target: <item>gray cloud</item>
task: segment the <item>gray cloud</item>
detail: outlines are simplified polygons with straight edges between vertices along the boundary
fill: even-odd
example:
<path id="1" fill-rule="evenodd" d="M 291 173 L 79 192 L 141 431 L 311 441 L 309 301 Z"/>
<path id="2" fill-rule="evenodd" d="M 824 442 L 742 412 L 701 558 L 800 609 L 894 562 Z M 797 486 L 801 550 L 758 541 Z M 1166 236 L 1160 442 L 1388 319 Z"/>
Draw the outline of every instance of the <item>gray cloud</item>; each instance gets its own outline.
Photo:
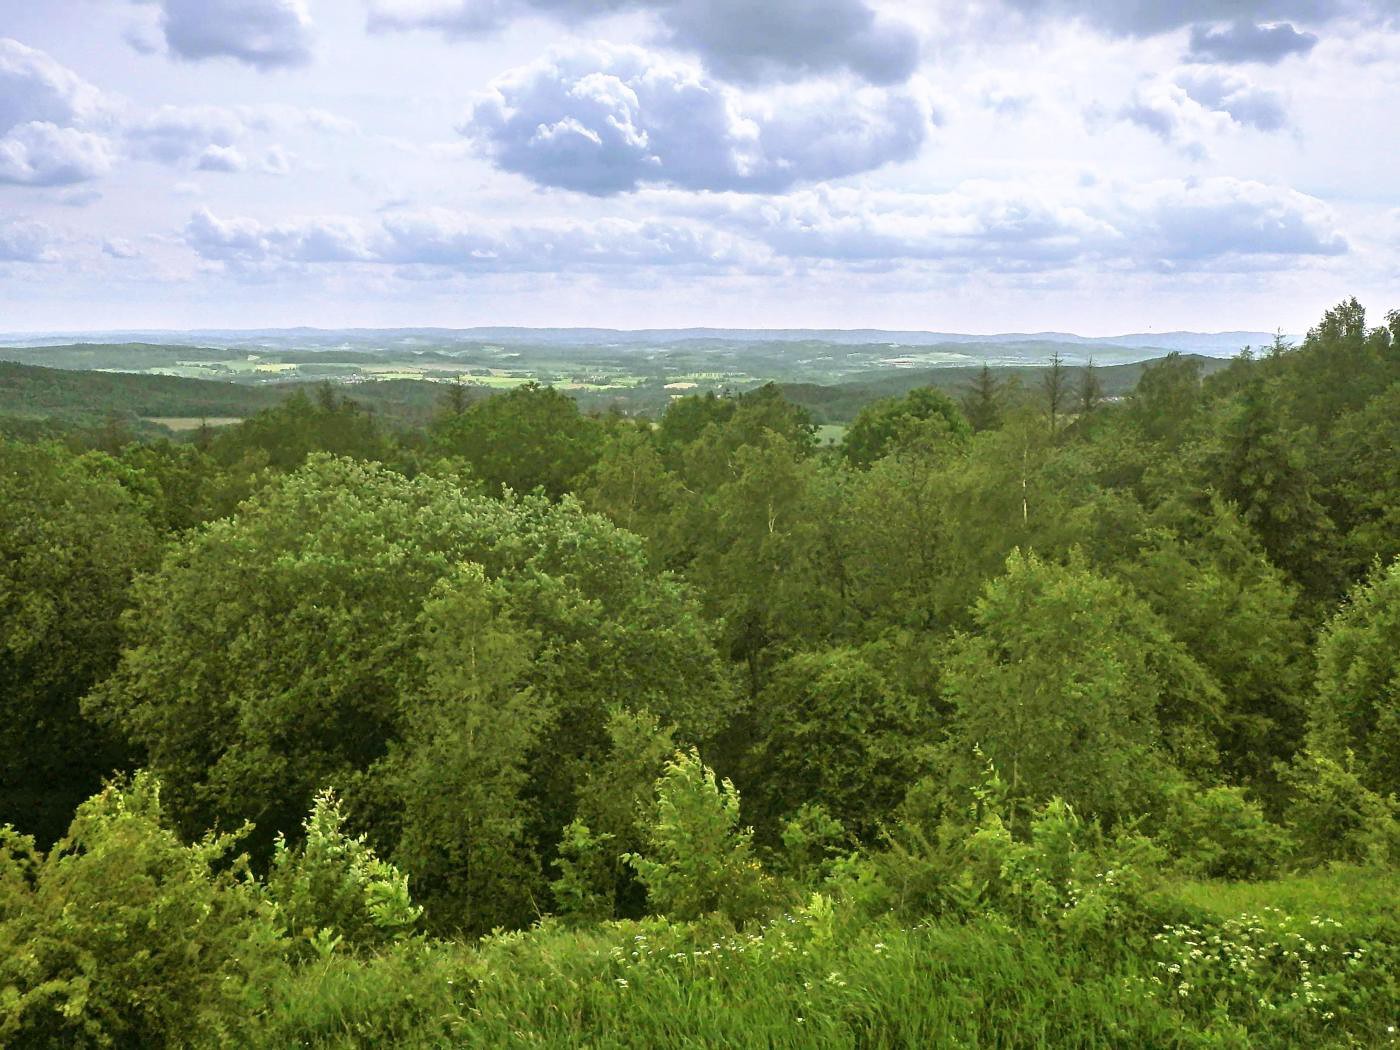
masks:
<path id="1" fill-rule="evenodd" d="M 621 11 L 648 11 L 658 19 L 665 43 L 698 55 L 709 69 L 721 77 L 753 83 L 796 79 L 810 75 L 849 72 L 879 85 L 906 81 L 917 67 L 919 51 L 918 35 L 905 23 L 881 17 L 865 0 L 653 0 L 604 0 L 588 3 L 577 0 L 370 0 L 369 27 L 378 30 L 423 28 L 439 30 L 452 37 L 487 33 L 518 17 L 537 13 L 574 21 Z"/>
<path id="2" fill-rule="evenodd" d="M 1319 39 L 1315 34 L 1298 30 L 1288 23 L 1261 25 L 1246 21 L 1238 21 L 1224 27 L 1196 26 L 1191 29 L 1189 55 L 1193 60 L 1229 63 L 1246 63 L 1251 62 L 1274 64 L 1291 55 L 1306 55 L 1317 45 Z"/>
<path id="3" fill-rule="evenodd" d="M 1196 0 L 1186 3 L 1157 0 L 1001 0 L 1007 7 L 1032 17 L 1078 20 L 1114 35 L 1145 37 L 1180 29 L 1190 25 L 1231 21 L 1273 21 L 1289 19 L 1311 24 L 1322 23 L 1343 15 L 1377 15 L 1395 12 L 1395 0 Z"/>
<path id="4" fill-rule="evenodd" d="M 684 65 L 640 49 L 597 45 L 568 53 L 556 53 L 497 78 L 460 129 L 485 149 L 498 166 L 541 184 L 603 195 L 633 190 L 645 182 L 696 190 L 777 191 L 808 181 L 842 177 L 915 156 L 925 140 L 930 120 L 927 106 L 909 90 L 832 90 L 780 98 L 766 108 Z"/>
<path id="5" fill-rule="evenodd" d="M 173 56 L 194 61 L 215 58 L 231 58 L 263 70 L 301 65 L 311 61 L 312 23 L 304 0 L 155 0 L 160 6 L 160 24 L 168 50 Z"/>
<path id="6" fill-rule="evenodd" d="M 0 262 L 27 262 L 32 263 L 53 261 L 55 257 L 51 250 L 52 235 L 48 228 L 38 223 L 23 221 L 10 221 L 0 220 Z"/>

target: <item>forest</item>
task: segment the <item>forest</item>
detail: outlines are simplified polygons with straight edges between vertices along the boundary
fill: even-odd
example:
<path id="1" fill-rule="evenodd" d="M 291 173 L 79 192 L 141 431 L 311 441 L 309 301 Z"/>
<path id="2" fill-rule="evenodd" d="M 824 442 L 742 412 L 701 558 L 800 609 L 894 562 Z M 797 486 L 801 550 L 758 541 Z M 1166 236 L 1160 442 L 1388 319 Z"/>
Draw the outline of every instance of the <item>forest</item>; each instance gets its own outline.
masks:
<path id="1" fill-rule="evenodd" d="M 1053 366 L 1019 377 L 969 369 L 961 391 L 924 386 L 864 403 L 837 446 L 819 445 L 812 411 L 777 387 L 676 397 L 654 417 L 584 410 L 561 391 L 531 382 L 482 399 L 444 383 L 423 425 L 395 425 L 331 385 L 262 403 L 240 424 L 170 437 L 37 426 L 0 440 L 0 1039 L 6 1047 L 1400 1047 L 1400 311 L 1375 324 L 1352 299 L 1330 309 L 1296 347 L 1283 340 L 1205 373 L 1201 359 L 1174 353 L 1142 370 L 1131 392 L 1110 398 L 1096 369 Z M 10 365 L 28 392 L 58 381 Z"/>

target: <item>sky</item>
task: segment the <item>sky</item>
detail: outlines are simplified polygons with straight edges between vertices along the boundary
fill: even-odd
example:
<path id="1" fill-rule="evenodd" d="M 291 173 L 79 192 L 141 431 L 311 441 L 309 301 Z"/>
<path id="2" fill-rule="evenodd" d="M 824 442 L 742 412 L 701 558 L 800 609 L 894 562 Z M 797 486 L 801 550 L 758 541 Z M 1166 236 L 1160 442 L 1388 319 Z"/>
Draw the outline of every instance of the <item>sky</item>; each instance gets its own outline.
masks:
<path id="1" fill-rule="evenodd" d="M 1355 294 L 1376 316 L 1400 305 L 1400 0 L 538 0 L 0 0 L 0 331 L 372 326 L 857 327 L 973 332 L 1064 330 L 1090 335 L 1183 329 L 1304 332 L 1328 306 Z"/>

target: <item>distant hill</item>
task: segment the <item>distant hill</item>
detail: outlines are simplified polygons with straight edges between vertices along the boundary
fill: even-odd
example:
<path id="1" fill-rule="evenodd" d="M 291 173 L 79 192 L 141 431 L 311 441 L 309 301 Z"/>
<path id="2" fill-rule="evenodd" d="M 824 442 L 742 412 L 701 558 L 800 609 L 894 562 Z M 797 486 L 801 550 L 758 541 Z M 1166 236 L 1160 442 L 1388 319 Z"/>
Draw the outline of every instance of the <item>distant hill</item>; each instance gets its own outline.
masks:
<path id="1" fill-rule="evenodd" d="M 311 328 L 162 330 L 97 332 L 0 333 L 0 344 L 33 347 L 75 343 L 185 345 L 250 348 L 307 349 L 352 349 L 367 347 L 496 343 L 513 346 L 576 346 L 653 348 L 708 341 L 732 344 L 790 343 L 813 342 L 844 346 L 869 344 L 914 347 L 1031 344 L 1191 352 L 1211 356 L 1231 356 L 1245 346 L 1270 345 L 1273 333 L 1240 331 L 1216 333 L 1171 332 L 1089 337 L 1063 332 L 977 334 L 867 329 L 791 329 L 701 328 L 621 330 L 598 328 L 539 328 L 494 326 L 466 328 L 401 328 L 317 329 Z"/>

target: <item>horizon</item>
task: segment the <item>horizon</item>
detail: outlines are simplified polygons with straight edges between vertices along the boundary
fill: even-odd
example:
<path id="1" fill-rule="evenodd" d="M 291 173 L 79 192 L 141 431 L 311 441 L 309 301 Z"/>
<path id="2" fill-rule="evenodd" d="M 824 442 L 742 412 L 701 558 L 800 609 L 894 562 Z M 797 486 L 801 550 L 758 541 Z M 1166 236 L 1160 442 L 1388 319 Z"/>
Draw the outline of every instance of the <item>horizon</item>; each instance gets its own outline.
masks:
<path id="1" fill-rule="evenodd" d="M 1062 333 L 1304 331 L 1327 307 L 1354 295 L 1379 314 L 1400 277 L 1400 194 L 1390 177 L 1389 145 L 1400 126 L 1400 26 L 1392 0 L 1116 6 L 1084 0 L 993 0 L 971 7 L 946 1 L 823 0 L 819 11 L 790 0 L 756 9 L 733 0 L 610 0 L 582 15 L 566 0 L 156 0 L 122 4 L 0 2 L 0 330 L 37 333 L 254 328 L 590 327 L 623 330 L 710 328 Z"/>

